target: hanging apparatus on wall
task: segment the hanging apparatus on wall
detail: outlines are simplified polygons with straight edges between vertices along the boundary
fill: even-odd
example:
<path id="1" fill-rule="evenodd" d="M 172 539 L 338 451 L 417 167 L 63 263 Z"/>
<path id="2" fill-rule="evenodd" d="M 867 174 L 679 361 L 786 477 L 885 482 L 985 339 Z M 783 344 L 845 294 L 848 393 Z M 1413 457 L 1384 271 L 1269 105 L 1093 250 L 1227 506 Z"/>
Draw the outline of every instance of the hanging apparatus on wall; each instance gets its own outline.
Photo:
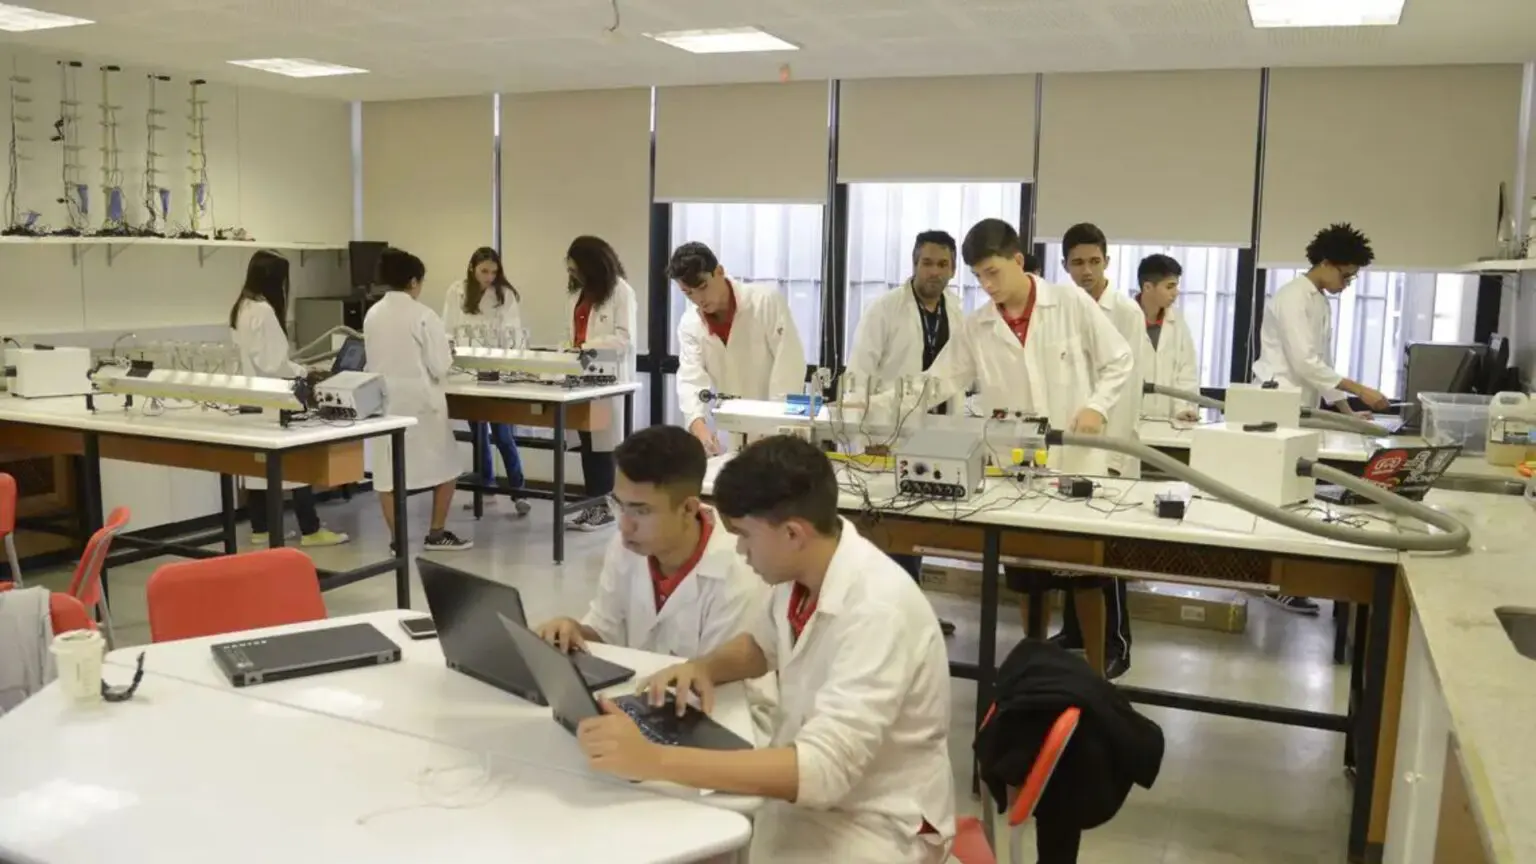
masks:
<path id="1" fill-rule="evenodd" d="M 124 200 L 122 188 L 123 176 L 120 164 L 121 149 L 118 139 L 119 122 L 118 114 L 122 106 L 112 102 L 111 78 L 122 70 L 116 65 L 100 66 L 102 80 L 101 101 L 99 105 L 102 142 L 100 149 L 102 156 L 102 186 L 105 214 L 101 229 L 96 233 L 101 236 L 120 236 L 130 233 L 125 219 Z"/>
<path id="2" fill-rule="evenodd" d="M 189 214 L 186 229 L 176 236 L 188 239 L 208 239 L 206 234 L 202 233 L 205 217 L 211 222 L 211 191 L 208 177 L 206 140 L 207 102 L 201 89 L 207 82 L 203 79 L 191 79 L 188 101 L 188 172 L 190 176 Z"/>
<path id="3" fill-rule="evenodd" d="M 159 160 L 162 155 L 157 150 L 157 133 L 166 131 L 163 121 L 166 112 L 158 107 L 157 93 L 159 84 L 169 82 L 169 76 L 150 74 L 148 78 L 148 106 L 146 112 L 146 157 L 144 179 L 144 204 L 146 215 L 142 232 L 147 236 L 162 236 L 162 230 L 169 225 L 169 210 L 170 190 L 160 184 Z"/>
<path id="4" fill-rule="evenodd" d="M 31 159 L 25 145 L 34 141 L 27 133 L 33 118 L 28 107 L 33 101 L 30 92 L 31 79 L 14 70 L 9 79 L 9 116 L 10 140 L 8 152 L 8 179 L 5 202 L 5 226 L 0 233 L 9 236 L 33 236 L 42 232 L 37 223 L 39 215 L 36 211 L 22 211 L 20 207 L 20 164 Z"/>
<path id="5" fill-rule="evenodd" d="M 84 179 L 85 168 L 81 156 L 84 148 L 79 142 L 80 103 L 78 99 L 78 74 L 83 64 L 79 61 L 59 61 L 60 75 L 60 90 L 59 115 L 53 126 L 54 134 L 50 140 L 61 147 L 61 196 L 55 202 L 65 206 L 67 225 L 52 233 L 67 236 L 81 236 L 89 225 L 89 188 Z"/>

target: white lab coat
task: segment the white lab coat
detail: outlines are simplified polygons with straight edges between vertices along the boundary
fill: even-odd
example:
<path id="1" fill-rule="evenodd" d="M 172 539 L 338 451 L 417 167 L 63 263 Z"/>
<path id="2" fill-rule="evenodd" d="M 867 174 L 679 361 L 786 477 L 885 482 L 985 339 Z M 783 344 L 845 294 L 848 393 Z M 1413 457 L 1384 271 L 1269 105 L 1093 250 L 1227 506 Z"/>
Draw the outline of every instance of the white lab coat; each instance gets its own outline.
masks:
<path id="1" fill-rule="evenodd" d="M 305 375 L 307 370 L 289 358 L 290 344 L 273 308 L 266 300 L 241 299 L 232 336 L 240 358 L 240 374 L 247 376 L 278 378 L 297 378 Z M 266 478 L 246 477 L 242 479 L 246 488 L 256 490 L 268 489 Z M 304 484 L 282 483 L 282 489 L 289 490 L 303 488 Z"/>
<path id="2" fill-rule="evenodd" d="M 586 340 L 581 346 L 575 346 L 574 312 L 579 299 L 579 292 L 568 294 L 566 312 L 566 341 L 576 347 L 612 349 L 620 352 L 619 382 L 633 381 L 636 352 L 635 335 L 637 328 L 636 293 L 625 279 L 619 278 L 608 301 L 590 312 L 587 323 Z M 607 427 L 592 432 L 593 452 L 612 452 L 623 439 L 624 397 L 609 398 L 610 421 Z"/>
<path id="3" fill-rule="evenodd" d="M 1251 370 L 1257 382 L 1275 381 L 1281 385 L 1300 388 L 1303 409 L 1317 407 L 1320 399 L 1331 404 L 1347 399 L 1347 394 L 1337 388 L 1343 376 L 1333 369 L 1333 336 L 1331 308 L 1324 293 L 1303 275 L 1280 287 L 1266 304 L 1260 333 L 1260 353 Z"/>
<path id="4" fill-rule="evenodd" d="M 510 289 L 505 289 L 505 301 L 498 301 L 494 290 L 487 291 L 482 297 L 478 314 L 470 314 L 463 311 L 465 287 L 464 280 L 458 280 L 450 285 L 445 295 L 442 316 L 445 328 L 451 339 L 458 340 L 462 328 L 476 328 L 504 334 L 510 340 L 520 340 L 522 327 L 519 302 L 515 293 Z M 511 347 L 520 347 L 514 342 L 508 341 Z"/>
<path id="5" fill-rule="evenodd" d="M 1164 313 L 1162 326 L 1157 346 L 1153 345 L 1144 328 L 1139 343 L 1141 367 L 1146 381 L 1194 393 L 1199 393 L 1199 364 L 1191 331 L 1178 308 L 1170 306 Z M 1141 410 L 1143 416 L 1164 419 L 1173 418 L 1177 413 L 1198 407 L 1190 403 L 1157 394 L 1143 395 Z"/>
<path id="6" fill-rule="evenodd" d="M 455 438 L 451 428 L 443 383 L 454 361 L 451 346 L 440 315 L 403 291 L 388 291 L 368 312 L 363 326 L 368 371 L 383 376 L 386 390 L 385 414 L 414 417 L 419 423 L 405 430 L 407 486 L 411 490 L 431 488 L 457 478 L 461 472 Z M 379 492 L 392 492 L 392 448 L 385 437 L 372 450 L 370 465 L 374 487 Z"/>
<path id="7" fill-rule="evenodd" d="M 707 417 L 706 407 L 698 397 L 701 391 L 750 399 L 775 399 L 804 392 L 807 365 L 803 346 L 785 297 L 775 286 L 732 283 L 736 306 L 728 345 L 710 332 L 702 316 L 695 308 L 686 309 L 679 325 L 679 369 L 676 379 L 679 405 L 685 427 L 691 426 L 694 420 Z"/>
<path id="8" fill-rule="evenodd" d="M 910 279 L 900 287 L 878 298 L 862 312 L 847 364 L 847 373 L 856 377 L 856 385 L 862 392 L 878 392 L 907 377 L 921 374 L 925 339 L 922 319 Z M 956 338 L 963 326 L 963 305 L 956 293 L 947 289 L 944 293 L 944 304 L 950 340 Z M 949 414 L 958 415 L 961 405 L 961 395 L 950 399 Z M 872 391 L 865 382 L 875 382 Z"/>
<path id="9" fill-rule="evenodd" d="M 736 540 L 710 511 L 714 526 L 702 557 L 658 612 L 647 557 L 624 549 L 621 536 L 613 536 L 604 557 L 597 592 L 580 623 L 596 632 L 605 643 L 683 658 L 699 657 L 718 648 L 741 631 L 745 611 L 758 604 L 767 587 L 736 550 Z"/>
<path id="10" fill-rule="evenodd" d="M 1106 436 L 1135 440 L 1140 419 L 1142 384 L 1146 377 L 1139 360 L 1139 351 L 1132 350 L 1133 367 L 1130 379 L 1114 406 L 1105 429 Z M 1113 285 L 1106 285 L 1097 302 L 1128 346 L 1138 346 L 1145 337 L 1145 319 L 1139 304 L 1127 295 L 1114 289 Z M 1140 477 L 1140 460 L 1120 454 L 1112 453 L 1107 455 L 1108 465 L 1126 477 Z"/>
<path id="11" fill-rule="evenodd" d="M 978 402 L 984 414 L 1000 409 L 1047 417 L 1053 429 L 1069 430 L 1077 413 L 1086 406 L 1108 419 L 1114 406 L 1130 386 L 1134 363 L 1131 348 L 1088 294 L 1075 286 L 1060 286 L 1034 277 L 1036 297 L 1027 344 L 1021 344 L 994 304 L 988 303 L 967 317 L 960 338 L 952 338 L 928 371 L 935 384 L 929 390 L 929 404 L 937 404 L 973 385 L 978 385 Z M 1108 465 L 1104 451 L 1075 448 L 1054 448 L 1050 453 L 1050 467 L 1078 474 L 1104 474 Z"/>
<path id="12" fill-rule="evenodd" d="M 771 801 L 756 816 L 751 859 L 776 864 L 876 864 L 944 862 L 954 831 L 954 782 L 948 746 L 951 696 L 946 646 L 931 605 L 907 573 L 843 519 L 840 539 L 825 576 L 814 611 L 797 642 L 793 640 L 786 616 L 794 582 L 775 586 L 749 618 L 746 629 L 779 674 L 779 715 L 769 747 L 795 746 L 798 769 L 797 803 Z M 925 819 L 939 833 L 918 837 Z"/>

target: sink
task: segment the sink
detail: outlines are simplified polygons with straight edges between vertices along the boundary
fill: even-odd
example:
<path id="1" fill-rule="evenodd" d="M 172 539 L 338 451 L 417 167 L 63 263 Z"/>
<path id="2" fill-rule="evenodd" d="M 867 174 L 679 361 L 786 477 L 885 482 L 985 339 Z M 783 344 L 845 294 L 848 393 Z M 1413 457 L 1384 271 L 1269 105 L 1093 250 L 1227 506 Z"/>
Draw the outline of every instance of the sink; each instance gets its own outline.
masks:
<path id="1" fill-rule="evenodd" d="M 1530 659 L 1536 660 L 1536 609 L 1512 607 L 1499 607 L 1495 612 L 1511 642 L 1520 654 Z"/>
<path id="2" fill-rule="evenodd" d="M 1525 481 L 1496 478 L 1457 476 L 1445 476 L 1436 482 L 1433 487 L 1441 490 L 1517 496 L 1523 495 L 1525 490 Z"/>

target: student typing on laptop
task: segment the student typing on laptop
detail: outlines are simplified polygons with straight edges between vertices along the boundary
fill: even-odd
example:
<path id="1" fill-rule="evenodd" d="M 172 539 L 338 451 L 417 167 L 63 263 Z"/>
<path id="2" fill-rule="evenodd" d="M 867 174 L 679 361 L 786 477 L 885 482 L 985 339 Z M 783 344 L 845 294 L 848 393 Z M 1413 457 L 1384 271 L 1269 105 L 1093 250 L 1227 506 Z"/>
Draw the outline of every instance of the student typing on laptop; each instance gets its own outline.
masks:
<path id="1" fill-rule="evenodd" d="M 635 432 L 619 444 L 614 453 L 617 468 L 612 508 L 619 516 L 619 534 L 612 539 L 605 554 L 596 595 L 583 619 L 556 618 L 537 627 L 538 635 L 566 651 L 581 650 L 587 642 L 600 642 L 687 658 L 713 651 L 741 630 L 742 615 L 765 591 L 761 581 L 737 552 L 735 539 L 720 525 L 713 510 L 699 501 L 708 463 L 703 445 L 685 429 L 671 426 L 653 426 Z"/>
<path id="2" fill-rule="evenodd" d="M 711 652 L 657 674 L 649 682 L 653 704 L 663 703 L 666 687 L 697 695 L 705 712 L 712 707 L 714 686 L 778 671 L 781 702 L 769 747 L 747 751 L 714 751 L 652 744 L 621 709 L 605 700 L 602 715 L 581 721 L 577 737 L 593 768 L 631 779 L 669 781 L 698 788 L 773 798 L 756 818 L 752 849 L 753 860 L 786 862 L 938 862 L 946 859 L 954 821 L 954 791 L 948 748 L 950 689 L 945 642 L 931 606 L 904 570 L 837 515 L 838 482 L 824 453 L 797 437 L 774 436 L 751 444 L 723 468 L 713 489 L 723 526 L 735 536 L 750 565 L 772 587 L 764 602 L 748 614 L 745 631 Z"/>

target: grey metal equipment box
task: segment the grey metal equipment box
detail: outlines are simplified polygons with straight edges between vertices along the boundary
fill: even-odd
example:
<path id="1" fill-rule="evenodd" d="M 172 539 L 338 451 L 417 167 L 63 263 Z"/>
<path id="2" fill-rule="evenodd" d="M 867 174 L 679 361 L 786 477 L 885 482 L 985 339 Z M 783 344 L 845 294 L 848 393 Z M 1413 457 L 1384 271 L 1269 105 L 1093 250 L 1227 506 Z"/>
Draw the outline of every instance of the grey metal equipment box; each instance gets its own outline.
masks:
<path id="1" fill-rule="evenodd" d="M 977 491 L 984 477 L 986 455 L 980 428 L 974 431 L 951 429 L 920 430 L 907 439 L 897 449 L 894 462 L 898 492 L 921 497 L 953 500 L 967 500 Z"/>

